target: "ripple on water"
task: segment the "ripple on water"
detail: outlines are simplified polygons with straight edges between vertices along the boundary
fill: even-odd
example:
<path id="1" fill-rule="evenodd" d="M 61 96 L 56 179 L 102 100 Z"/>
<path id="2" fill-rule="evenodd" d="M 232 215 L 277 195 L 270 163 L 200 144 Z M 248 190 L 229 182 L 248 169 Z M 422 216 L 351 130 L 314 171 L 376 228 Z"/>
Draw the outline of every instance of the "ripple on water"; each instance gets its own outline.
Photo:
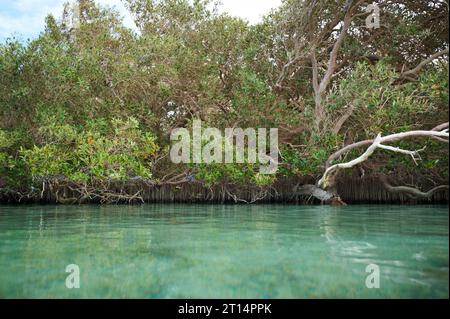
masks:
<path id="1" fill-rule="evenodd" d="M 0 206 L 0 293 L 1 297 L 100 298 L 122 297 L 131 298 L 318 298 L 448 298 L 448 206 L 352 206 L 336 208 L 323 206 L 264 205 L 144 205 L 140 206 Z M 80 266 L 82 289 L 72 290 L 65 289 L 65 267 L 73 262 Z M 380 267 L 380 289 L 365 288 L 366 266 L 373 263 Z"/>

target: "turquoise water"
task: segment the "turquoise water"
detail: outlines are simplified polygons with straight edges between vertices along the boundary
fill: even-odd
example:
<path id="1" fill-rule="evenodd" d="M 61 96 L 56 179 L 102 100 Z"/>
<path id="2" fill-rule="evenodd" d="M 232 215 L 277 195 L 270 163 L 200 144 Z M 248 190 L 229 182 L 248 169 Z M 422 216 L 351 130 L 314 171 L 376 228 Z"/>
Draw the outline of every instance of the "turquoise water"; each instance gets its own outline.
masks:
<path id="1" fill-rule="evenodd" d="M 0 298 L 278 298 L 449 298 L 449 261 L 448 206 L 350 206 L 346 207 L 259 205 L 251 206 L 146 205 L 138 206 L 0 206 Z M 380 288 L 372 289 L 366 288 L 366 267 L 370 264 L 378 264 L 380 272 Z M 75 263 L 80 269 L 80 289 L 66 288 L 66 267 Z"/>

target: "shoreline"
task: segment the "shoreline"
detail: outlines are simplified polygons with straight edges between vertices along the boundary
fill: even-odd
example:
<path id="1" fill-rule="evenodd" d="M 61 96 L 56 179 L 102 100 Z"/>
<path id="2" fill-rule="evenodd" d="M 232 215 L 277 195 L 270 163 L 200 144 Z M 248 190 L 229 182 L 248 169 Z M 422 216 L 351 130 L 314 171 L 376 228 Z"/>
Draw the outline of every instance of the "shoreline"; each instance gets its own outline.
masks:
<path id="1" fill-rule="evenodd" d="M 301 186 L 313 183 L 314 177 L 306 177 L 302 178 L 286 178 L 278 180 L 272 186 L 262 187 L 224 183 L 209 187 L 200 182 L 188 182 L 180 184 L 151 184 L 145 181 L 134 181 L 109 184 L 109 187 L 98 193 L 81 194 L 68 183 L 57 187 L 49 185 L 26 195 L 19 196 L 18 193 L 0 193 L 0 204 L 60 204 L 64 205 L 73 204 L 169 204 L 173 203 L 188 204 L 283 204 L 312 205 L 329 204 L 334 207 L 333 203 L 322 203 L 308 195 L 303 195 L 296 193 L 296 189 Z M 449 194 L 448 190 L 435 193 L 428 199 L 412 199 L 406 194 L 389 192 L 377 178 L 368 176 L 363 178 L 349 177 L 342 177 L 337 184 L 337 191 L 344 202 L 349 205 L 368 204 L 394 204 L 411 205 L 434 204 L 449 204 Z"/>

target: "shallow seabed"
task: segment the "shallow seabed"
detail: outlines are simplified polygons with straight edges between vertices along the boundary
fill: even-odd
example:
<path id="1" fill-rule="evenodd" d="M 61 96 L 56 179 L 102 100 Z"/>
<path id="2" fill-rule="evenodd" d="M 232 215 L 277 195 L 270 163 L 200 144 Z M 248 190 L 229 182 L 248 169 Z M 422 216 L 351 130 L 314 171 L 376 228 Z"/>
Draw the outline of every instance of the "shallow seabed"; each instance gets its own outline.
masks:
<path id="1" fill-rule="evenodd" d="M 324 206 L 241 205 L 237 206 L 207 205 L 146 205 L 142 206 L 0 206 L 0 298 L 252 298 L 449 298 L 449 269 L 448 206 L 351 206 L 335 208 Z M 67 289 L 66 279 L 72 273 L 65 273 L 68 264 L 78 265 L 80 272 L 80 289 Z M 380 287 L 372 289 L 366 287 L 367 265 L 376 264 L 380 271 Z"/>

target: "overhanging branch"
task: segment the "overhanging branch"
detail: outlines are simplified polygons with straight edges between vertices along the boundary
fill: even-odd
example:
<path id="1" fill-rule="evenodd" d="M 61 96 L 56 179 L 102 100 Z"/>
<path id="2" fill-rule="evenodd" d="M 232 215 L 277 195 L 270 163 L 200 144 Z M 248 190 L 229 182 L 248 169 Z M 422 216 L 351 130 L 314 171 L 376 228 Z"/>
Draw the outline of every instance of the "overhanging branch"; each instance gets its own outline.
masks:
<path id="1" fill-rule="evenodd" d="M 423 67 L 440 57 L 449 53 L 449 49 L 445 49 L 438 52 L 423 60 L 414 68 L 410 70 L 403 72 L 402 73 L 400 77 L 401 80 L 409 80 L 413 79 L 418 76 Z"/>
<path id="2" fill-rule="evenodd" d="M 429 199 L 436 193 L 447 190 L 449 189 L 449 185 L 441 185 L 433 188 L 427 192 L 423 192 L 418 189 L 413 187 L 401 186 L 392 186 L 387 179 L 385 175 L 380 178 L 385 188 L 388 192 L 393 193 L 405 194 L 409 197 L 413 199 Z"/>
<path id="3" fill-rule="evenodd" d="M 449 137 L 449 129 L 447 128 L 441 131 L 437 131 L 433 130 L 427 131 L 422 130 L 399 133 L 390 135 L 383 137 L 379 134 L 363 154 L 356 158 L 348 162 L 336 164 L 328 167 L 322 177 L 318 182 L 318 186 L 323 189 L 327 189 L 334 186 L 334 178 L 339 170 L 353 167 L 367 160 L 374 152 L 378 148 L 403 154 L 410 155 L 417 164 L 417 160 L 420 160 L 419 154 L 423 149 L 413 151 L 405 150 L 395 147 L 389 146 L 384 144 L 398 141 L 412 137 L 436 137 L 444 139 Z M 347 150 L 351 149 L 351 145 L 347 147 Z M 367 143 L 367 141 L 363 141 L 361 144 Z"/>

